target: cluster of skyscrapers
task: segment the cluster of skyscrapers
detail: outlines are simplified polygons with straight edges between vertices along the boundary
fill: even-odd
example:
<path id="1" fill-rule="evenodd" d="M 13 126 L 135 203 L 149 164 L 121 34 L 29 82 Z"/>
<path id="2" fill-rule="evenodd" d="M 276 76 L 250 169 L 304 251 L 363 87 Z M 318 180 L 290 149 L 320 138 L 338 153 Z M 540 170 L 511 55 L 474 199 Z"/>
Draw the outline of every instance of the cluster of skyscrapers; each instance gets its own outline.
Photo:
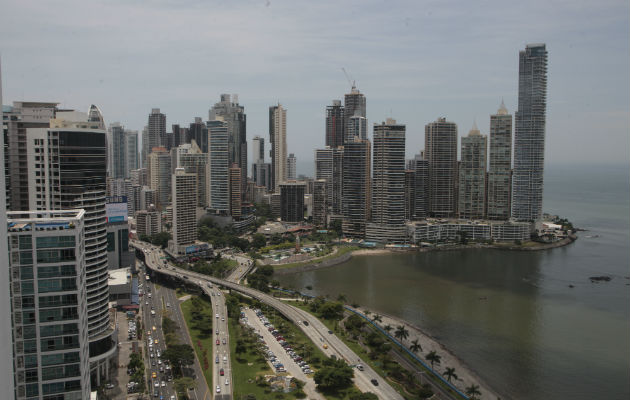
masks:
<path id="1" fill-rule="evenodd" d="M 100 110 L 92 105 L 87 113 L 61 109 L 57 103 L 18 102 L 2 107 L 4 192 L 0 206 L 6 207 L 7 229 L 2 231 L 0 254 L 7 254 L 9 267 L 0 278 L 10 284 L 10 297 L 0 303 L 10 307 L 12 325 L 1 334 L 12 339 L 15 396 L 19 399 L 80 399 L 110 375 L 116 349 L 115 327 L 109 306 L 108 270 L 129 263 L 129 216 L 139 237 L 169 231 L 173 234 L 167 250 L 175 257 L 188 256 L 205 248 L 197 239 L 197 221 L 205 214 L 221 225 L 243 230 L 253 223 L 255 204 L 268 203 L 274 216 L 287 223 L 310 223 L 323 229 L 340 222 L 344 236 L 386 243 L 401 243 L 446 237 L 465 230 L 475 237 L 508 240 L 528 236 L 532 223 L 541 220 L 545 131 L 547 52 L 544 44 L 529 45 L 519 55 L 519 90 L 513 137 L 512 117 L 503 104 L 490 119 L 489 139 L 474 126 L 461 142 L 459 161 L 457 125 L 441 117 L 425 126 L 425 149 L 411 160 L 406 160 L 406 126 L 391 119 L 373 125 L 372 141 L 368 137 L 365 95 L 353 85 L 349 94 L 326 107 L 325 146 L 314 151 L 315 177 L 297 177 L 295 156 L 287 151 L 287 110 L 280 104 L 269 107 L 268 162 L 264 136 L 254 136 L 249 178 L 246 113 L 237 96 L 222 94 L 205 121 L 198 117 L 186 127 L 175 124 L 167 131 L 166 115 L 157 108 L 151 110 L 141 136 L 118 123 L 106 126 Z"/>

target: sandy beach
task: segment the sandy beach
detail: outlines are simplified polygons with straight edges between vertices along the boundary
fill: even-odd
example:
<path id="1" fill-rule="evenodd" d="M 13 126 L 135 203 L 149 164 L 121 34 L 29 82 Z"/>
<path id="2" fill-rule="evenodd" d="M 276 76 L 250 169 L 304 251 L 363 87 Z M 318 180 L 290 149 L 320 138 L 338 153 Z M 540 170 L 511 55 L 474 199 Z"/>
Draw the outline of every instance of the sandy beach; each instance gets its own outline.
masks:
<path id="1" fill-rule="evenodd" d="M 447 367 L 454 368 L 458 379 L 452 379 L 451 383 L 455 385 L 459 390 L 465 393 L 465 388 L 473 384 L 479 385 L 482 394 L 480 399 L 494 400 L 498 398 L 505 398 L 500 396 L 469 367 L 460 359 L 441 344 L 435 340 L 428 334 L 418 327 L 398 318 L 384 314 L 374 310 L 368 310 L 371 312 L 369 316 L 370 320 L 376 313 L 382 317 L 382 322 L 376 323 L 381 327 L 390 325 L 395 329 L 391 331 L 392 337 L 394 331 L 399 325 L 404 325 L 409 332 L 409 336 L 403 343 L 407 348 L 416 338 L 422 347 L 422 351 L 417 354 L 426 364 L 430 366 L 430 362 L 424 359 L 427 353 L 434 351 L 441 356 L 441 363 L 434 366 L 435 371 L 442 375 Z M 361 313 L 367 309 L 354 309 Z"/>

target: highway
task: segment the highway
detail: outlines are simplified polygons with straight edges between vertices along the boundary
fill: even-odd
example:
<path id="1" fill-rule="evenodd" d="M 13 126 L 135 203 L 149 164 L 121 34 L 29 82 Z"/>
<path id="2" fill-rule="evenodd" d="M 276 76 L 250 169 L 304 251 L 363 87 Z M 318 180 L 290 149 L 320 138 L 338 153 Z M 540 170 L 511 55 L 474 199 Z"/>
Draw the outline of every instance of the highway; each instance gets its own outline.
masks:
<path id="1" fill-rule="evenodd" d="M 342 358 L 350 364 L 361 363 L 364 367 L 364 371 L 354 370 L 355 384 L 362 392 L 371 392 L 377 395 L 381 400 L 400 400 L 404 398 L 378 375 L 370 366 L 365 363 L 346 345 L 318 319 L 309 313 L 287 304 L 269 295 L 248 287 L 224 280 L 173 267 L 160 261 L 158 254 L 153 254 L 151 261 L 146 263 L 148 268 L 157 269 L 157 272 L 187 280 L 202 287 L 209 282 L 231 289 L 256 299 L 274 308 L 295 324 L 328 356 L 334 355 L 338 358 Z M 136 241 L 131 241 L 132 246 L 140 248 L 152 247 L 147 244 L 143 244 Z M 376 386 L 372 381 L 378 382 Z"/>

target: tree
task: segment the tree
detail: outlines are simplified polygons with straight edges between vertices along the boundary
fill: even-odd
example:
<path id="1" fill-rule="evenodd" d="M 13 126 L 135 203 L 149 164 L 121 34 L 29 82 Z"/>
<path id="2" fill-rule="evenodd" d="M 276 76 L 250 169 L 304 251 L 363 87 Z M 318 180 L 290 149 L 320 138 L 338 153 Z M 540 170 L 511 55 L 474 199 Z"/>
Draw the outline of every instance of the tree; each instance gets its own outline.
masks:
<path id="1" fill-rule="evenodd" d="M 340 360 L 327 359 L 324 363 L 324 366 L 317 371 L 314 376 L 314 380 L 317 385 L 319 390 L 326 392 L 335 392 L 350 387 L 353 383 L 352 379 L 354 375 L 353 369 L 347 365 L 344 361 Z"/>
<path id="2" fill-rule="evenodd" d="M 266 246 L 266 239 L 264 235 L 259 233 L 253 234 L 251 246 L 257 249 L 259 249 Z"/>
<path id="3" fill-rule="evenodd" d="M 363 313 L 366 317 L 370 317 L 369 316 L 371 313 L 371 311 L 366 309 L 366 310 L 363 311 Z"/>
<path id="4" fill-rule="evenodd" d="M 347 298 L 345 294 L 339 294 L 337 298 L 337 301 L 340 302 L 345 303 L 347 300 Z"/>
<path id="5" fill-rule="evenodd" d="M 186 365 L 191 365 L 194 361 L 194 352 L 193 348 L 189 345 L 185 344 L 177 344 L 169 346 L 162 354 L 164 359 L 169 360 L 170 364 L 174 366 L 180 365 L 182 367 Z M 183 374 L 182 369 L 181 367 L 179 372 Z"/>
<path id="6" fill-rule="evenodd" d="M 409 332 L 405 327 L 404 325 L 401 325 L 397 327 L 395 332 L 394 335 L 397 338 L 401 340 L 401 342 L 408 338 L 409 334 Z"/>
<path id="7" fill-rule="evenodd" d="M 236 343 L 235 352 L 237 354 L 242 354 L 246 352 L 247 350 L 246 344 L 245 343 L 242 339 L 238 339 Z"/>
<path id="8" fill-rule="evenodd" d="M 425 357 L 431 364 L 431 368 L 434 369 L 434 363 L 440 364 L 441 358 L 442 357 L 435 352 L 436 351 L 430 351 Z"/>
<path id="9" fill-rule="evenodd" d="M 394 328 L 390 325 L 388 324 L 383 327 L 383 329 L 389 334 L 393 329 Z"/>
<path id="10" fill-rule="evenodd" d="M 471 384 L 471 385 L 465 388 L 466 393 L 472 400 L 477 399 L 477 396 L 481 396 L 481 393 L 479 389 L 479 385 Z"/>
<path id="11" fill-rule="evenodd" d="M 382 317 L 380 315 L 376 314 L 375 313 L 372 319 L 372 322 L 382 322 Z"/>
<path id="12" fill-rule="evenodd" d="M 332 320 L 336 319 L 340 319 L 343 315 L 343 304 L 336 302 L 326 302 L 317 309 L 319 313 L 322 318 Z"/>
<path id="13" fill-rule="evenodd" d="M 422 347 L 418 340 L 419 339 L 414 339 L 409 347 L 409 348 L 413 353 L 417 353 L 419 350 L 420 352 L 422 351 Z"/>
<path id="14" fill-rule="evenodd" d="M 196 387 L 196 382 L 190 377 L 181 377 L 183 378 L 176 379 L 174 383 L 175 388 L 176 392 L 180 395 L 185 395 L 188 389 Z"/>
<path id="15" fill-rule="evenodd" d="M 342 220 L 338 219 L 336 219 L 330 222 L 329 228 L 335 232 L 338 236 L 341 236 L 342 232 Z"/>
<path id="16" fill-rule="evenodd" d="M 448 381 L 451 382 L 452 377 L 453 378 L 456 380 L 459 378 L 455 372 L 455 368 L 447 367 L 443 375 L 446 376 Z"/>

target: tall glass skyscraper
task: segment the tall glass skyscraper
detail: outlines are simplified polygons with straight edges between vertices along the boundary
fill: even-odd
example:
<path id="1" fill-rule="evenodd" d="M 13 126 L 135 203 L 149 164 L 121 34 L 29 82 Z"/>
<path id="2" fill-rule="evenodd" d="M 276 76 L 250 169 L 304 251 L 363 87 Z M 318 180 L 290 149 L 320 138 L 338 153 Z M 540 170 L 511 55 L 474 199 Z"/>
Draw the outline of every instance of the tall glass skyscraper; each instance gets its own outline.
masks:
<path id="1" fill-rule="evenodd" d="M 512 217 L 520 221 L 536 221 L 542 218 L 544 156 L 546 113 L 547 71 L 547 52 L 545 44 L 531 44 L 526 46 L 525 50 L 519 52 L 519 85 L 518 110 L 515 115 L 514 165 L 512 199 Z"/>

